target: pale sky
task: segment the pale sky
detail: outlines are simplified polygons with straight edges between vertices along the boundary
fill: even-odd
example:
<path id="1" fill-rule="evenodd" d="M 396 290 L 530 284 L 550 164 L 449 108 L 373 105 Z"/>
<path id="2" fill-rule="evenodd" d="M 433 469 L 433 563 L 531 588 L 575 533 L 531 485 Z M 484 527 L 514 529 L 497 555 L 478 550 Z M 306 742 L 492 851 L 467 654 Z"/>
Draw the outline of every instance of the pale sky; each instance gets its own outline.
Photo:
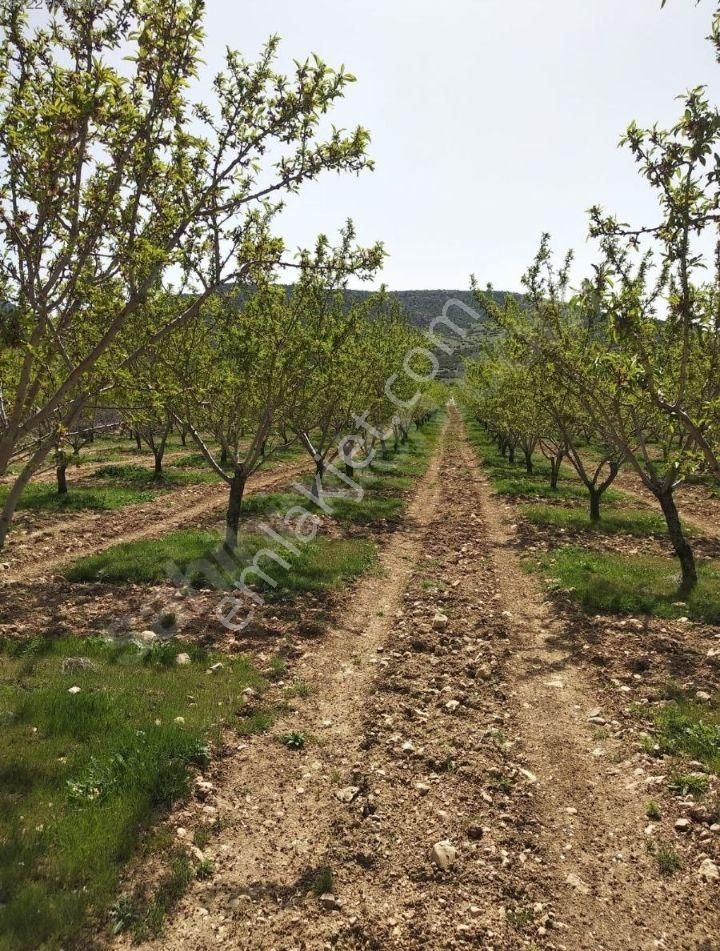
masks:
<path id="1" fill-rule="evenodd" d="M 281 34 L 281 66 L 315 51 L 331 65 L 343 64 L 359 78 L 332 118 L 346 129 L 359 123 L 370 129 L 376 170 L 357 177 L 327 175 L 292 199 L 278 227 L 290 247 L 310 245 L 318 232 L 334 234 L 348 216 L 354 219 L 362 242 L 385 241 L 389 256 L 381 278 L 393 289 L 468 287 L 470 273 L 500 289 L 518 290 L 520 277 L 532 258 L 543 230 L 551 232 L 557 249 L 575 248 L 581 273 L 594 257 L 586 240 L 588 207 L 598 202 L 627 222 L 649 224 L 658 217 L 647 186 L 639 177 L 629 153 L 618 149 L 618 141 L 629 121 L 670 123 L 680 112 L 676 97 L 692 86 L 707 85 L 715 102 L 720 101 L 720 68 L 707 41 L 714 1 L 670 0 L 662 12 L 659 0 L 309 0 L 207 0 L 208 75 L 218 68 L 226 44 L 254 59 L 269 33 Z"/>

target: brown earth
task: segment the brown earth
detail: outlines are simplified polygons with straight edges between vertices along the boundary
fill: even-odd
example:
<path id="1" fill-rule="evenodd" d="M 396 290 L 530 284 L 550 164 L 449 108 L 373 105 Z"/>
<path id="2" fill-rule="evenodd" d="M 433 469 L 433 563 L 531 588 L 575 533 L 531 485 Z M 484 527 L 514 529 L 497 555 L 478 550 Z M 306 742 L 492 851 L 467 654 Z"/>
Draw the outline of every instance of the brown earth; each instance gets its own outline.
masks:
<path id="1" fill-rule="evenodd" d="M 534 580 L 519 568 L 515 510 L 491 494 L 454 411 L 428 471 L 420 484 L 403 528 L 390 537 L 380 556 L 381 571 L 361 580 L 347 600 L 343 618 L 324 638 L 310 642 L 296 635 L 289 678 L 304 687 L 270 733 L 234 742 L 193 798 L 168 821 L 179 843 L 192 841 L 193 829 L 220 821 L 220 831 L 195 859 L 212 860 L 214 876 L 191 886 L 160 939 L 146 946 L 161 949 L 412 949 L 481 948 L 491 951 L 538 948 L 597 951 L 712 951 L 720 946 L 719 885 L 701 881 L 698 871 L 703 858 L 718 858 L 720 836 L 705 825 L 676 833 L 674 817 L 692 804 L 669 801 L 663 820 L 647 825 L 646 799 L 662 797 L 664 764 L 641 751 L 629 708 L 634 688 L 611 674 L 619 660 L 572 610 L 562 611 L 545 601 Z M 683 867 L 673 878 L 663 878 L 648 843 L 669 842 L 682 855 Z M 623 621 L 625 655 L 644 647 L 632 624 Z M 279 741 L 292 730 L 307 739 L 303 751 L 291 751 Z M 273 686 L 276 699 L 288 703 L 287 681 Z M 688 649 L 701 650 L 691 625 L 687 626 Z M 665 650 L 659 634 L 652 642 L 653 652 Z"/>

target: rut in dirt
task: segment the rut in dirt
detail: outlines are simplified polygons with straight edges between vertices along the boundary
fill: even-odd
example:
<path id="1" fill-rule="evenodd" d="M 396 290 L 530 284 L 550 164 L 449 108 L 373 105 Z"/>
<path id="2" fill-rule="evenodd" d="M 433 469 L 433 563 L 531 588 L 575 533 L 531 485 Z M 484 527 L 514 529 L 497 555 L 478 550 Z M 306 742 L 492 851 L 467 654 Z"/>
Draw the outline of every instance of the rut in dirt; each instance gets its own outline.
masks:
<path id="1" fill-rule="evenodd" d="M 170 949 L 401 949 L 480 948 L 497 951 L 532 947 L 554 949 L 711 949 L 703 942 L 713 931 L 708 909 L 688 895 L 672 895 L 639 851 L 642 835 L 641 791 L 626 790 L 610 762 L 594 757 L 586 712 L 596 703 L 591 683 L 546 641 L 556 620 L 517 564 L 509 523 L 485 484 L 455 411 L 410 506 L 404 526 L 387 543 L 381 557 L 382 573 L 362 579 L 348 598 L 344 622 L 306 650 L 289 674 L 308 694 L 266 734 L 244 742 L 220 767 L 213 794 L 189 805 L 172 822 L 190 828 L 211 810 L 223 829 L 203 852 L 216 867 L 212 880 L 193 884 L 161 938 L 147 947 Z M 303 732 L 308 741 L 303 752 L 290 752 L 278 740 L 289 731 Z M 549 684 L 562 676 L 563 688 Z"/>

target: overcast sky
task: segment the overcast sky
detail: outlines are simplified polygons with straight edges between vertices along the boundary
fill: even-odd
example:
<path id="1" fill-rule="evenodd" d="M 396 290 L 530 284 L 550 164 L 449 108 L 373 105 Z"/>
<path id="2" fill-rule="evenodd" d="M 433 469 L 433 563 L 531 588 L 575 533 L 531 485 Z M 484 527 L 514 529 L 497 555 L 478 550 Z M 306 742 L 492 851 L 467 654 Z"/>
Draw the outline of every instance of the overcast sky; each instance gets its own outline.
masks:
<path id="1" fill-rule="evenodd" d="M 362 241 L 384 240 L 389 254 L 382 279 L 392 288 L 467 288 L 470 272 L 502 289 L 516 289 L 544 230 L 550 231 L 558 248 L 575 247 L 580 270 L 593 258 L 586 240 L 587 208 L 599 202 L 624 220 L 645 223 L 655 221 L 654 204 L 628 153 L 618 149 L 618 140 L 631 118 L 642 124 L 672 121 L 680 108 L 674 98 L 692 86 L 707 84 L 715 101 L 720 100 L 720 72 L 707 36 L 714 4 L 711 0 L 671 0 L 662 12 L 659 0 L 375 0 L 208 0 L 208 75 L 219 67 L 226 44 L 254 58 L 269 33 L 282 35 L 281 66 L 315 51 L 332 65 L 343 64 L 359 78 L 333 117 L 344 128 L 360 123 L 371 130 L 376 171 L 357 177 L 328 175 L 293 198 L 279 226 L 290 247 L 310 244 L 317 232 L 334 233 L 348 216 L 355 220 Z"/>

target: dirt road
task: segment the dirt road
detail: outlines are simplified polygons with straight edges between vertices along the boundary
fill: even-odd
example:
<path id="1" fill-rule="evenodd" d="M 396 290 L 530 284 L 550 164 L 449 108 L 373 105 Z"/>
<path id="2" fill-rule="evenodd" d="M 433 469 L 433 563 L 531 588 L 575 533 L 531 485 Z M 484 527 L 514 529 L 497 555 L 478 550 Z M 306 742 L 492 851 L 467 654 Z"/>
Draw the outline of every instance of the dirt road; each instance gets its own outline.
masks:
<path id="1" fill-rule="evenodd" d="M 344 622 L 320 641 L 297 643 L 303 652 L 290 674 L 304 691 L 270 733 L 242 741 L 212 777 L 213 791 L 185 807 L 172 823 L 191 829 L 210 813 L 223 827 L 203 853 L 215 865 L 212 879 L 192 885 L 161 938 L 147 947 L 186 951 L 208 949 L 412 949 L 481 948 L 491 951 L 539 948 L 592 951 L 712 951 L 720 933 L 717 885 L 701 883 L 693 873 L 664 880 L 647 848 L 646 788 L 629 751 L 612 734 L 612 712 L 599 710 L 591 677 L 556 645 L 561 623 L 517 563 L 511 512 L 490 493 L 455 412 L 400 529 L 383 548 L 380 573 L 363 578 L 349 600 Z M 304 735 L 305 749 L 293 752 L 279 741 L 289 730 Z"/>

